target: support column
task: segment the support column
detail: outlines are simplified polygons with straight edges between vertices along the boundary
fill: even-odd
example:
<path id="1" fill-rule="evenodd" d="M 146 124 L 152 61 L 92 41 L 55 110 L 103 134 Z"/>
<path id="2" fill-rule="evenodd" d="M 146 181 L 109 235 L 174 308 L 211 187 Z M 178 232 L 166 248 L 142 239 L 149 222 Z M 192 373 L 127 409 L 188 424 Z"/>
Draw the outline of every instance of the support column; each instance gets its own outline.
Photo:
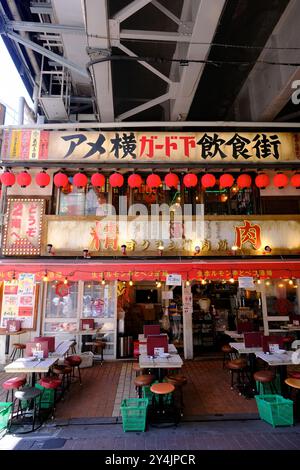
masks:
<path id="1" fill-rule="evenodd" d="M 190 286 L 185 286 L 185 282 L 182 282 L 182 295 L 183 317 L 183 330 L 184 352 L 184 359 L 193 359 L 193 336 L 192 313 L 192 295 Z"/>
<path id="2" fill-rule="evenodd" d="M 300 315 L 300 279 L 296 279 L 296 283 L 298 286 L 298 288 L 296 290 L 297 306 L 297 314 Z"/>
<path id="3" fill-rule="evenodd" d="M 266 288 L 264 283 L 263 282 L 260 286 L 261 299 L 262 305 L 263 324 L 264 328 L 264 335 L 269 335 L 269 331 L 268 318 L 267 304 L 266 297 Z"/>

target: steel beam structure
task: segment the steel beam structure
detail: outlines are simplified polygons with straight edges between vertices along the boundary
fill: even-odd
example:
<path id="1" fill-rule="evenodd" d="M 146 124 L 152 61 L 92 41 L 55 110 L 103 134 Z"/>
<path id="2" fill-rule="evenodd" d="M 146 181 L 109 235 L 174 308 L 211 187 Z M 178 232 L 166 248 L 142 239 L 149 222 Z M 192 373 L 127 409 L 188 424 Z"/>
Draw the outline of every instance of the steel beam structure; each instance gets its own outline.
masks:
<path id="1" fill-rule="evenodd" d="M 86 70 L 79 67 L 74 63 L 65 58 L 64 57 L 52 52 L 48 49 L 45 48 L 26 38 L 21 36 L 16 33 L 12 32 L 6 32 L 6 36 L 18 43 L 23 45 L 28 48 L 37 52 L 44 56 L 50 58 L 48 59 L 53 60 L 61 65 L 70 69 L 87 78 L 89 77 L 88 73 Z"/>

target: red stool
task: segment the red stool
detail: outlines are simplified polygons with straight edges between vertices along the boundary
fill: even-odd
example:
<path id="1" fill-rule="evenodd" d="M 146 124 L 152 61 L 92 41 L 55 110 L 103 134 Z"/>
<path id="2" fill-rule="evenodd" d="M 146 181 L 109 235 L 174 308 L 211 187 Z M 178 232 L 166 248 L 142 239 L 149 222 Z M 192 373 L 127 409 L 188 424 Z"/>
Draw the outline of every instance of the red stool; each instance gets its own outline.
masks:
<path id="1" fill-rule="evenodd" d="M 54 416 L 56 399 L 56 393 L 59 386 L 61 386 L 62 382 L 59 378 L 55 377 L 43 377 L 40 381 L 39 379 L 39 384 L 46 389 L 50 390 L 54 390 L 54 397 L 52 409 L 52 413 L 51 417 L 53 420 Z"/>
<path id="2" fill-rule="evenodd" d="M 11 399 L 12 403 L 14 401 L 13 398 L 14 390 L 18 390 L 19 388 L 24 386 L 26 382 L 26 377 L 14 377 L 6 381 L 2 384 L 2 387 L 6 390 L 7 390 L 6 398 L 6 402 L 8 401 L 9 393 L 10 390 L 11 392 Z"/>
<path id="3" fill-rule="evenodd" d="M 70 365 L 64 364 L 58 364 L 53 366 L 52 371 L 54 375 L 59 377 L 57 377 L 58 379 L 61 374 L 62 386 L 62 398 L 63 396 L 65 391 L 69 388 L 71 380 L 72 368 Z"/>
<path id="4" fill-rule="evenodd" d="M 13 361 L 14 361 L 15 358 L 19 357 L 23 357 L 24 353 L 25 348 L 26 350 L 26 345 L 21 343 L 14 343 L 12 352 L 10 356 L 10 360 Z"/>
<path id="5" fill-rule="evenodd" d="M 75 369 L 77 366 L 78 372 L 78 376 L 80 385 L 82 385 L 80 369 L 79 367 L 82 361 L 80 356 L 76 355 L 74 355 L 66 357 L 65 361 L 68 365 L 72 367 L 72 377 L 75 377 Z"/>

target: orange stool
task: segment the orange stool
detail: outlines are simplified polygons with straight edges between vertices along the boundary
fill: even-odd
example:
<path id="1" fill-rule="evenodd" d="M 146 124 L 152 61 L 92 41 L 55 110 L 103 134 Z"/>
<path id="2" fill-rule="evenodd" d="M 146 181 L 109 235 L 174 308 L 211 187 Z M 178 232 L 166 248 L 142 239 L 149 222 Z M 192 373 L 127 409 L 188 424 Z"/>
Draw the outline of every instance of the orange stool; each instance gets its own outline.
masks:
<path id="1" fill-rule="evenodd" d="M 167 422 L 172 425 L 177 424 L 180 418 L 178 414 L 178 409 L 174 406 L 173 397 L 173 392 L 175 391 L 175 387 L 173 384 L 166 382 L 162 382 L 158 383 L 151 384 L 150 390 L 153 394 L 152 403 L 152 418 L 151 420 L 153 425 L 158 424 L 166 425 Z M 164 397 L 169 394 L 172 394 L 172 401 L 169 405 L 164 402 Z M 158 396 L 158 402 L 157 404 L 156 396 Z"/>
<path id="2" fill-rule="evenodd" d="M 224 344 L 221 349 L 223 353 L 223 369 L 224 369 L 227 362 L 229 361 L 237 358 L 237 351 L 228 344 Z"/>
<path id="3" fill-rule="evenodd" d="M 175 391 L 178 390 L 180 395 L 180 404 L 181 416 L 183 413 L 184 404 L 183 397 L 183 385 L 184 387 L 187 383 L 187 379 L 185 376 L 177 374 L 177 375 L 166 376 L 166 381 L 171 384 L 174 385 L 175 389 Z"/>
<path id="4" fill-rule="evenodd" d="M 261 371 L 256 371 L 253 375 L 254 380 L 259 383 L 259 390 L 256 391 L 260 394 L 264 394 L 264 386 L 265 384 L 269 384 L 272 393 L 276 394 L 277 392 L 276 387 L 274 383 L 275 377 L 275 372 L 274 372 L 270 370 L 259 370 Z"/>
<path id="5" fill-rule="evenodd" d="M 151 374 L 145 374 L 137 376 L 134 382 L 135 385 L 137 390 L 138 390 L 138 394 L 139 398 L 142 398 L 142 389 L 143 387 L 151 385 L 154 380 L 155 380 L 155 376 Z"/>
<path id="6" fill-rule="evenodd" d="M 245 370 L 247 366 L 247 361 L 243 359 L 236 359 L 234 360 L 228 361 L 226 364 L 226 368 L 230 370 L 231 374 L 231 389 L 233 390 L 235 387 L 239 389 L 245 384 Z M 238 375 L 237 376 L 237 380 L 238 381 L 234 382 L 234 374 Z"/>
<path id="7" fill-rule="evenodd" d="M 286 378 L 285 382 L 291 389 L 291 395 L 295 395 L 290 397 L 293 399 L 294 403 L 294 413 L 298 421 L 300 418 L 300 379 L 290 378 Z"/>

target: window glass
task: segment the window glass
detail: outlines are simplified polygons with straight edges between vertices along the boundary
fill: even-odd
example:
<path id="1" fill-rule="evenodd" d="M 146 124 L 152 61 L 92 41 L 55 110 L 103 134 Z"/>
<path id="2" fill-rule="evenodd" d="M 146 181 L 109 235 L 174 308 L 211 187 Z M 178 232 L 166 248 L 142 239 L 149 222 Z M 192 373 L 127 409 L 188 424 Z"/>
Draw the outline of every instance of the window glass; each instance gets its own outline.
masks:
<path id="1" fill-rule="evenodd" d="M 107 205 L 108 201 L 108 193 L 104 191 L 104 187 L 99 189 L 89 186 L 86 188 L 80 188 L 70 185 L 67 189 L 61 191 L 59 209 L 59 215 L 68 215 L 72 216 L 83 215 L 92 215 L 103 216 L 108 214 L 108 209 Z"/>
<path id="2" fill-rule="evenodd" d="M 97 323 L 101 323 L 105 320 L 114 318 L 115 306 L 115 295 L 114 297 L 115 290 L 113 284 L 109 284 L 103 285 L 98 282 L 85 282 L 84 285 L 83 301 L 82 318 L 94 318 Z"/>
<path id="3" fill-rule="evenodd" d="M 45 315 L 46 319 L 55 318 L 77 318 L 77 303 L 78 287 L 78 283 L 74 282 L 69 282 L 67 291 L 66 295 L 62 296 L 63 293 L 57 288 L 58 283 L 52 282 L 48 284 Z"/>

